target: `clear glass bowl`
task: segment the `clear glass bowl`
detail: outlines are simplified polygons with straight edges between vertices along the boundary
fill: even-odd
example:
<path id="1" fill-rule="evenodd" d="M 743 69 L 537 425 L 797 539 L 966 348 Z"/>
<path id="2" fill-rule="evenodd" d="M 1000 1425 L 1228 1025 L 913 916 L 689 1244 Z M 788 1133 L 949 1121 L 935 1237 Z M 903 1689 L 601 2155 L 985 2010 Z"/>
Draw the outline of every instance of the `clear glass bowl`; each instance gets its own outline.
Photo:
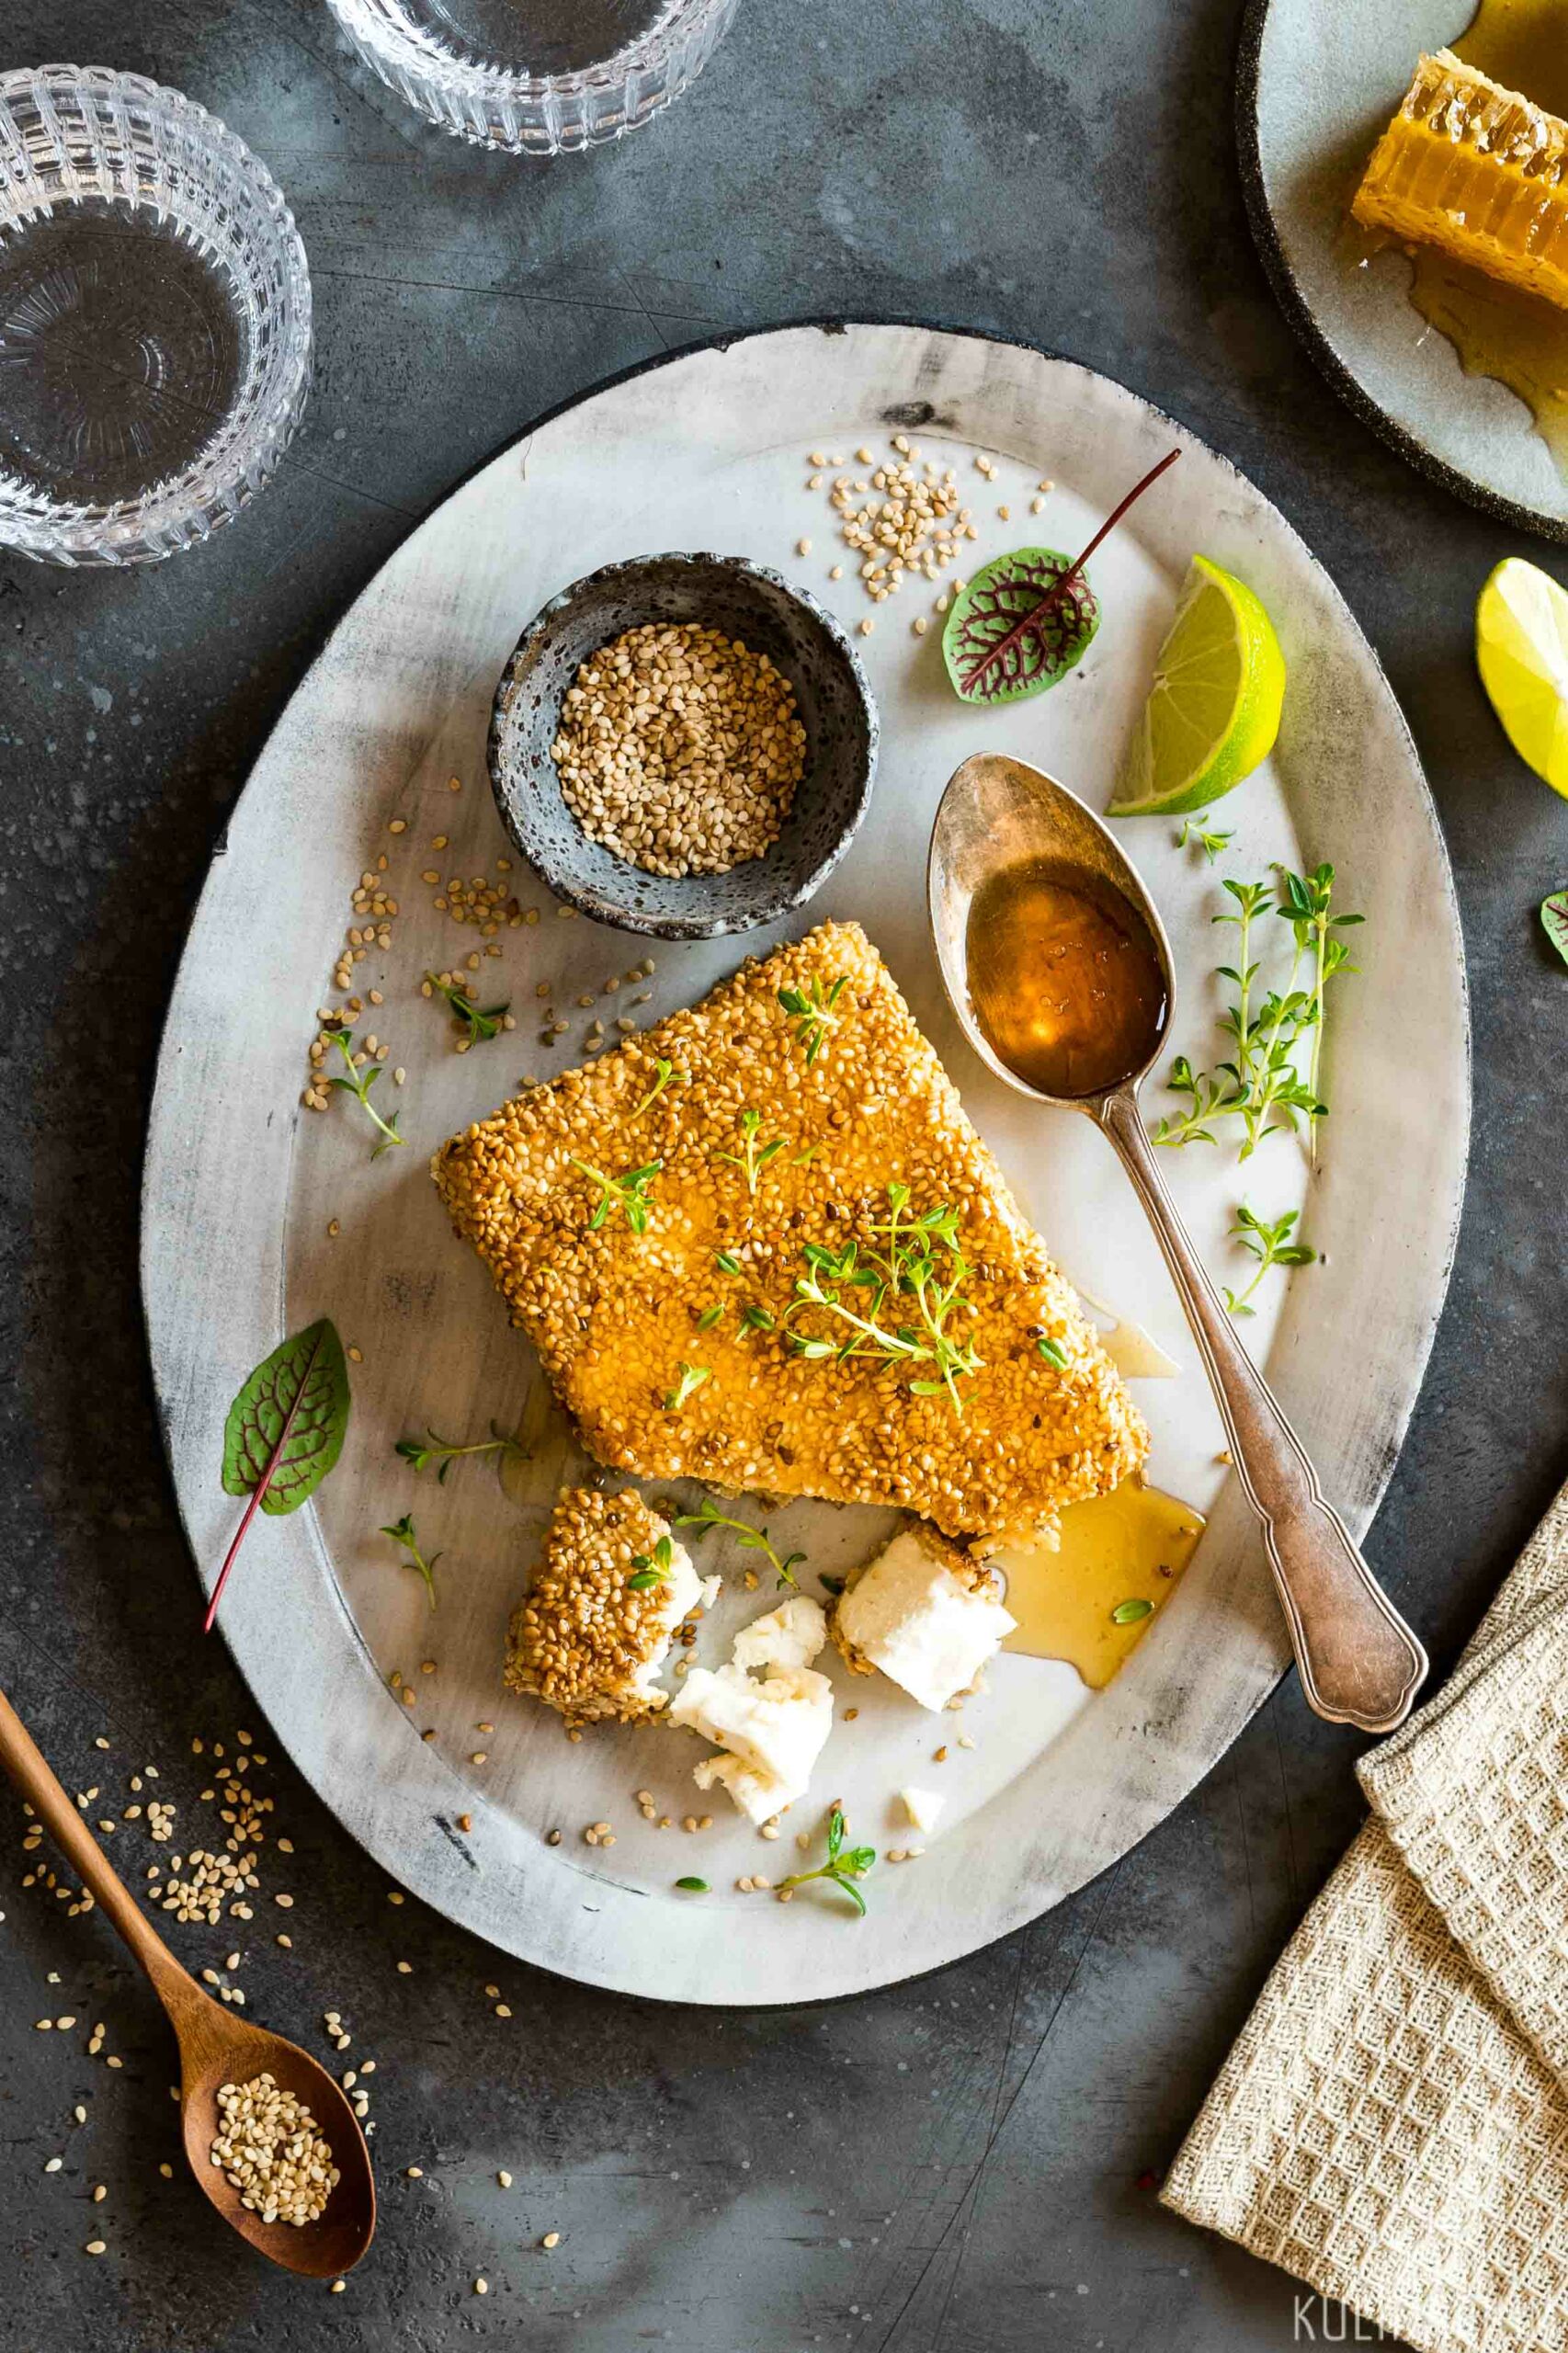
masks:
<path id="1" fill-rule="evenodd" d="M 180 94 L 138 76 L 65 64 L 0 74 L 0 543 L 66 565 L 156 561 L 203 538 L 232 517 L 272 475 L 302 413 L 310 379 L 312 301 L 305 253 L 288 206 L 267 171 L 222 123 Z"/>
<path id="2" fill-rule="evenodd" d="M 733 19 L 739 0 L 327 0 L 349 43 L 390 88 L 445 131 L 484 146 L 536 155 L 572 151 L 623 136 L 682 94 L 697 77 Z"/>

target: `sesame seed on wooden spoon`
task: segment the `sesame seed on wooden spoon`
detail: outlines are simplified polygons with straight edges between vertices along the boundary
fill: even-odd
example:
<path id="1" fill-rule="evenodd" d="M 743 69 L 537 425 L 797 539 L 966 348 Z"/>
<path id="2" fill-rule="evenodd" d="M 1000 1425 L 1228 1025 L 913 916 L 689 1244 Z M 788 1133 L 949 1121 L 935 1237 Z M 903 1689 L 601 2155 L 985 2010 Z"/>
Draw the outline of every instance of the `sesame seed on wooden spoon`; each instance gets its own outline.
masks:
<path id="1" fill-rule="evenodd" d="M 181 2108 L 185 2151 L 199 2188 L 230 2225 L 267 2258 L 300 2275 L 336 2279 L 358 2262 L 374 2236 L 376 2204 L 369 2153 L 349 2101 L 326 2070 L 299 2047 L 241 2018 L 204 1992 L 151 1927 L 5 1696 L 0 1691 L 0 1761 L 149 1978 L 173 2026 L 182 2059 Z M 287 2190 L 278 2206 L 246 2204 L 278 2149 L 284 2150 Z"/>

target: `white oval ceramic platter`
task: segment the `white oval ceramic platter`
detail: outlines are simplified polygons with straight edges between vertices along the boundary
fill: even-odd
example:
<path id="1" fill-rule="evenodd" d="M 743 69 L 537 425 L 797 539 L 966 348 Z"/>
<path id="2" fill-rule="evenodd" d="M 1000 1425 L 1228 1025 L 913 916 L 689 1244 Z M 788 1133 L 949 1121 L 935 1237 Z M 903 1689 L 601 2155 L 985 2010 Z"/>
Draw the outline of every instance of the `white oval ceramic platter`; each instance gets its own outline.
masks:
<path id="1" fill-rule="evenodd" d="M 1475 0 L 1404 0 L 1395 8 L 1375 0 L 1252 0 L 1243 32 L 1238 84 L 1238 128 L 1243 182 L 1255 234 L 1278 297 L 1317 361 L 1354 410 L 1406 458 L 1456 494 L 1525 529 L 1568 540 L 1568 488 L 1523 401 L 1500 381 L 1464 370 L 1458 351 L 1410 301 L 1411 261 L 1394 245 L 1360 263 L 1347 256 L 1343 235 L 1351 194 L 1380 135 L 1408 85 L 1418 57 L 1459 40 L 1475 15 Z"/>
<path id="2" fill-rule="evenodd" d="M 945 779 L 968 753 L 997 746 L 1046 767 L 1101 807 L 1193 549 L 1253 583 L 1277 622 L 1291 676 L 1277 756 L 1223 809 L 1236 838 L 1219 872 L 1335 859 L 1343 904 L 1365 910 L 1358 976 L 1340 984 L 1325 1072 L 1333 1115 L 1315 1176 L 1295 1139 L 1270 1139 L 1242 1175 L 1228 1150 L 1170 1154 L 1170 1180 L 1216 1272 L 1233 1282 L 1248 1264 L 1223 1238 L 1237 1199 L 1271 1212 L 1304 1201 L 1303 1229 L 1328 1263 L 1269 1283 L 1249 1333 L 1352 1527 L 1365 1529 L 1396 1459 L 1444 1293 L 1462 1191 L 1470 1097 L 1463 953 L 1446 857 L 1412 742 L 1373 655 L 1331 583 L 1278 512 L 1231 466 L 1131 392 L 1075 364 L 974 335 L 882 324 L 775 329 L 635 371 L 552 417 L 466 483 L 412 535 L 346 616 L 265 748 L 211 868 L 170 1008 L 148 1149 L 142 1267 L 155 1375 L 187 1535 L 209 1586 L 236 1518 L 218 1483 L 225 1409 L 246 1373 L 285 1334 L 326 1313 L 359 1353 L 346 1452 L 311 1506 L 254 1526 L 221 1622 L 260 1706 L 312 1784 L 396 1881 L 510 1953 L 593 1984 L 699 2003 L 769 2003 L 863 1991 L 960 1956 L 1040 1913 L 1127 1850 L 1221 1756 L 1287 1663 L 1287 1646 L 1257 1537 L 1216 1459 L 1221 1438 L 1177 1306 L 1131 1193 L 1088 1120 L 1029 1108 L 965 1048 L 944 999 L 924 912 L 926 838 Z M 420 873 L 478 875 L 507 850 L 485 782 L 484 740 L 494 685 L 523 624 L 572 577 L 635 552 L 682 547 L 748 555 L 799 578 L 854 623 L 883 718 L 880 779 L 864 830 L 814 904 L 786 927 L 850 915 L 866 925 L 1057 1258 L 1089 1293 L 1144 1324 L 1183 1368 L 1179 1380 L 1139 1381 L 1158 1482 L 1213 1514 L 1193 1565 L 1112 1687 L 1091 1697 L 1065 1665 L 1006 1655 L 961 1715 L 927 1716 L 888 1682 L 835 1676 L 841 1714 L 812 1790 L 771 1845 L 725 1807 L 707 1832 L 683 1833 L 700 1746 L 685 1734 L 602 1727 L 569 1743 L 557 1718 L 501 1690 L 504 1634 L 557 1488 L 592 1474 L 474 1255 L 453 1240 L 426 1173 L 432 1148 L 518 1085 L 578 1061 L 588 1024 L 652 991 L 639 1021 L 688 1002 L 777 934 L 654 947 L 653 979 L 600 995 L 648 944 L 558 915 L 542 890 L 517 877 L 539 925 L 503 931 L 483 988 L 517 1007 L 520 1028 L 460 1057 L 418 979 L 480 944 L 437 908 Z M 1080 669 L 1046 696 L 986 715 L 960 706 L 943 675 L 931 589 L 867 604 L 804 461 L 886 446 L 898 428 L 959 466 L 980 528 L 972 562 L 1029 541 L 1074 550 L 1137 477 L 1172 445 L 1184 454 L 1094 561 L 1103 623 Z M 371 1160 L 369 1124 L 344 1096 L 325 1117 L 301 1108 L 301 1076 L 358 879 L 386 855 L 394 946 L 355 968 L 386 1000 L 359 1023 L 392 1043 L 380 1098 L 398 1105 L 411 1148 Z M 1169 923 L 1181 983 L 1174 1044 L 1217 1060 L 1218 875 L 1160 819 L 1121 828 Z M 876 1868 L 868 1918 L 818 1889 L 787 1905 L 734 1890 L 739 1876 L 781 1876 L 835 1795 L 878 1848 L 915 1844 L 894 1794 L 911 1781 L 944 1791 L 946 1818 L 917 1861 Z M 805 1588 L 869 1555 L 891 1516 L 802 1502 L 773 1515 L 774 1536 L 808 1552 Z M 400 1436 L 483 1437 L 492 1421 L 535 1433 L 534 1459 L 505 1484 L 487 1460 L 415 1477 L 392 1451 Z M 773 1595 L 744 1586 L 753 1557 L 712 1538 L 699 1560 L 728 1584 L 691 1656 L 713 1663 Z M 379 1529 L 410 1509 L 439 1563 L 437 1611 Z M 552 1051 L 537 1040 L 540 978 L 574 1025 Z M 638 1813 L 639 1788 L 677 1825 L 662 1831 Z M 613 1849 L 584 1843 L 597 1820 L 615 1825 Z"/>

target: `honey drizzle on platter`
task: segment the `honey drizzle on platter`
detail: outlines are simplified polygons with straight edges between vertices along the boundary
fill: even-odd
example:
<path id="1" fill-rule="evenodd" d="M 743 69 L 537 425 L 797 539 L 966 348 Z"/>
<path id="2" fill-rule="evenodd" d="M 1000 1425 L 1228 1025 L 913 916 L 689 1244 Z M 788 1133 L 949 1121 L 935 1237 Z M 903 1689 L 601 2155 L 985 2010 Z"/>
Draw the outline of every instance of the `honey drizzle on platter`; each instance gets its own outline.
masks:
<path id="1" fill-rule="evenodd" d="M 1206 1523 L 1200 1514 L 1174 1496 L 1133 1478 L 1106 1495 L 1068 1506 L 1062 1514 L 1059 1547 L 1036 1544 L 1004 1549 L 994 1559 L 1006 1578 L 1006 1606 L 1019 1623 L 1002 1646 L 1009 1652 L 1067 1663 L 1093 1690 L 1105 1688 L 1149 1630 L 1187 1565 Z M 1119 1624 L 1114 1614 L 1123 1604 L 1149 1603 L 1148 1614 Z"/>

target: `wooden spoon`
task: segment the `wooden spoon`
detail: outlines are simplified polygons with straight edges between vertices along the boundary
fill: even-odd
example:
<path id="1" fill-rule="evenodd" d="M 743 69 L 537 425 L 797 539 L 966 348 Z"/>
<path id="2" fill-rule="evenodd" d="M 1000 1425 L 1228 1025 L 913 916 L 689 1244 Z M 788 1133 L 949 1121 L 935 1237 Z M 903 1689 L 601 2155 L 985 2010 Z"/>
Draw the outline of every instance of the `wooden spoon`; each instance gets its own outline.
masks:
<path id="1" fill-rule="evenodd" d="M 173 2026 L 180 2052 L 183 2135 L 187 2157 L 199 2188 L 228 2223 L 267 2257 L 292 2272 L 316 2278 L 339 2277 L 357 2265 L 373 2239 L 377 2204 L 368 2149 L 349 2100 L 327 2071 L 301 2049 L 239 2017 L 203 1991 L 150 1927 L 8 1701 L 0 1691 L 0 1762 L 148 1976 Z M 320 2221 L 301 2225 L 267 2222 L 246 2207 L 210 2153 L 219 2130 L 218 2092 L 224 2085 L 247 2083 L 263 2073 L 308 2106 L 341 2174 Z"/>

